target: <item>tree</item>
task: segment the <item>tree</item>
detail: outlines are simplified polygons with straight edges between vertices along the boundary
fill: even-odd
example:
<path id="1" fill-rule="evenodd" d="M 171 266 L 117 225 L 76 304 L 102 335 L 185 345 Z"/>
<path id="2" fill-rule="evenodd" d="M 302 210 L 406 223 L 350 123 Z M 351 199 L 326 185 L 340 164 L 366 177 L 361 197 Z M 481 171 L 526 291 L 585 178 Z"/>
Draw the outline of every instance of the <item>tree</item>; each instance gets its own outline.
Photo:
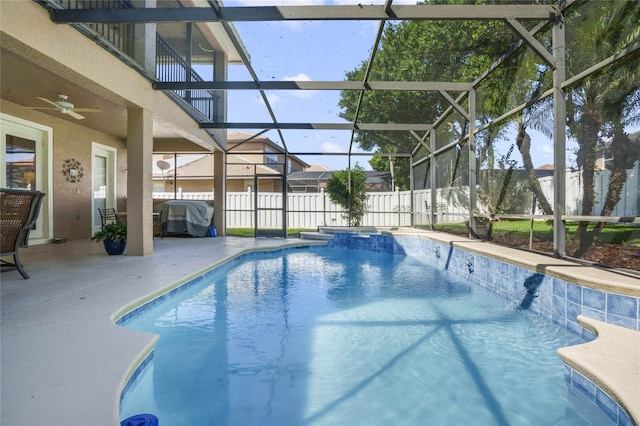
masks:
<path id="1" fill-rule="evenodd" d="M 583 189 L 581 216 L 591 216 L 595 206 L 595 182 L 597 153 L 609 147 L 612 156 L 610 181 L 600 215 L 609 217 L 618 202 L 627 177 L 626 170 L 640 158 L 640 148 L 631 142 L 624 129 L 627 124 L 637 123 L 640 91 L 638 86 L 640 57 L 637 53 L 623 62 L 619 62 L 597 74 L 588 77 L 570 90 L 567 105 L 569 132 L 578 141 L 577 163 L 582 175 Z M 580 71 L 600 60 L 629 46 L 640 38 L 640 24 L 637 19 L 640 9 L 640 2 L 629 1 L 625 2 L 588 2 L 572 18 L 581 21 L 579 25 L 570 26 L 572 39 L 576 40 L 571 51 L 568 47 L 567 62 L 569 69 Z M 588 229 L 589 221 L 580 221 L 578 228 L 579 246 L 574 255 L 581 258 L 607 223 L 599 221 L 592 230 Z M 593 34 L 599 35 L 593 44 Z M 584 48 L 592 45 L 590 49 Z"/>
<path id="2" fill-rule="evenodd" d="M 495 21 L 403 21 L 396 24 L 388 24 L 384 31 L 370 76 L 370 80 L 395 81 L 471 81 L 504 53 L 504 46 L 512 45 L 518 38 L 503 23 Z M 362 122 L 403 123 L 432 123 L 451 105 L 440 93 L 431 91 L 368 91 L 364 93 L 361 106 L 358 111 L 359 92 L 355 91 L 343 91 L 340 97 L 341 117 L 351 121 L 359 110 L 358 120 Z M 417 143 L 416 138 L 408 132 L 386 132 L 358 131 L 354 139 L 362 149 L 379 153 L 412 152 Z M 408 189 L 411 163 L 407 161 L 397 161 L 395 165 L 395 182 L 402 189 Z M 460 117 L 450 128 L 443 127 L 439 134 L 452 142 L 461 138 L 460 132 L 455 130 L 468 128 L 464 118 Z M 362 81 L 368 64 L 364 61 L 359 67 L 346 74 L 346 80 Z M 376 161 L 371 165 L 377 170 L 388 170 L 388 161 Z"/>
<path id="3" fill-rule="evenodd" d="M 521 113 L 514 118 L 517 127 L 516 144 L 521 155 L 523 165 L 529 188 L 537 200 L 538 205 L 545 215 L 553 215 L 553 210 L 542 189 L 534 167 L 531 155 L 531 139 L 528 129 L 531 128 L 538 131 L 550 139 L 554 135 L 550 124 L 553 123 L 551 98 L 546 98 L 524 109 Z M 527 77 L 521 75 L 515 77 L 523 79 L 519 85 L 513 88 L 513 94 L 525 94 L 521 95 L 528 103 L 537 98 L 550 83 L 551 68 L 546 65 L 542 67 L 533 65 L 536 70 L 536 74 L 532 74 L 531 67 L 531 61 L 525 58 L 533 56 L 533 52 L 528 51 L 519 68 Z"/>
<path id="4" fill-rule="evenodd" d="M 478 198 L 491 216 L 498 214 L 527 213 L 522 210 L 522 206 L 526 204 L 527 190 L 526 180 L 516 169 L 516 161 L 510 158 L 514 148 L 513 144 L 506 155 L 500 156 L 497 160 L 498 168 L 492 168 L 480 171 L 481 176 L 478 194 Z"/>
<path id="5" fill-rule="evenodd" d="M 342 216 L 347 220 L 349 226 L 359 226 L 366 210 L 366 202 L 367 198 L 366 189 L 366 176 L 363 168 L 357 164 L 351 169 L 346 169 L 334 172 L 332 177 L 328 179 L 326 189 L 331 201 L 340 205 L 346 213 Z"/>

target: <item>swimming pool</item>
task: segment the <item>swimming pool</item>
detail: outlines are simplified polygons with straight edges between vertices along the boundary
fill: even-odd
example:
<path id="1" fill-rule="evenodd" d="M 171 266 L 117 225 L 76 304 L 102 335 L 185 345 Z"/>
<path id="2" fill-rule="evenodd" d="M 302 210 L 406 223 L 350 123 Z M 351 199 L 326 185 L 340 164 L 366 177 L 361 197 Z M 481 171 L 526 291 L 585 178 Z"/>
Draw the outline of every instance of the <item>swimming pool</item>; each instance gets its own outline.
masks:
<path id="1" fill-rule="evenodd" d="M 412 257 L 340 248 L 316 247 L 248 255 L 218 268 L 165 299 L 127 318 L 125 326 L 161 335 L 152 359 L 123 395 L 121 418 L 145 411 L 157 414 L 161 424 L 251 425 L 256 424 L 290 425 L 315 424 L 456 424 L 539 425 L 614 424 L 606 417 L 566 389 L 562 362 L 556 354 L 557 348 L 582 342 L 581 337 L 521 307 L 521 301 L 508 302 L 483 288 L 472 287 L 449 274 Z"/>

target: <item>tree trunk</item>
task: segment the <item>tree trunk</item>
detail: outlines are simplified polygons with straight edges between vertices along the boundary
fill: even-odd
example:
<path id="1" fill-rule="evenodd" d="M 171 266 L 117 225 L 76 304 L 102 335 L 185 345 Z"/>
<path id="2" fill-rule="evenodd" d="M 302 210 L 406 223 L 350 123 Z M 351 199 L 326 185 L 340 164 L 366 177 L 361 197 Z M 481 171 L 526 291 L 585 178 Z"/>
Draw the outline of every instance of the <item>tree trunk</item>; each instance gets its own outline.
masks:
<path id="1" fill-rule="evenodd" d="M 532 162 L 530 151 L 531 144 L 530 141 L 530 137 L 526 131 L 526 127 L 520 122 L 516 141 L 517 146 L 521 154 L 527 180 L 531 188 L 531 190 L 536 198 L 540 207 L 545 215 L 553 215 L 553 210 L 542 190 Z"/>
<path id="2" fill-rule="evenodd" d="M 622 124 L 617 120 L 614 136 L 611 144 L 612 152 L 612 162 L 611 175 L 605 200 L 600 216 L 610 216 L 621 198 L 621 194 L 627 179 L 627 168 L 629 161 L 627 149 L 631 141 L 628 136 L 624 132 Z M 598 222 L 591 234 L 591 242 L 597 237 L 605 226 L 607 222 Z"/>
<path id="3" fill-rule="evenodd" d="M 582 208 L 580 212 L 581 216 L 591 216 L 595 201 L 595 178 L 596 148 L 598 139 L 598 135 L 601 128 L 601 120 L 600 115 L 594 104 L 594 100 L 591 96 L 587 96 L 579 122 L 577 131 L 579 147 L 578 156 L 578 162 L 579 166 L 582 170 L 583 192 Z M 587 250 L 593 244 L 594 233 L 588 231 L 588 221 L 580 221 L 578 227 L 579 246 L 577 250 L 574 254 L 575 257 L 582 257 Z"/>

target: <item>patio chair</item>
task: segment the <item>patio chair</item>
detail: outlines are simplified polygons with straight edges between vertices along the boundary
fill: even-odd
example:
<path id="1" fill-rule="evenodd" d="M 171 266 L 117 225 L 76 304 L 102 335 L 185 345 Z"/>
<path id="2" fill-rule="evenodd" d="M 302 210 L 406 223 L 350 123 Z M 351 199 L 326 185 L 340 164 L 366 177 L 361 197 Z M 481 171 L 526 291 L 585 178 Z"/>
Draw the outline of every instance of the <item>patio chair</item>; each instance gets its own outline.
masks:
<path id="1" fill-rule="evenodd" d="M 153 214 L 153 236 L 159 236 L 163 239 L 164 235 L 163 226 L 161 218 L 161 212 L 159 211 L 154 211 Z"/>
<path id="2" fill-rule="evenodd" d="M 45 194 L 38 191 L 16 190 L 2 188 L 0 192 L 0 256 L 13 256 L 13 263 L 0 259 L 2 267 L 16 268 L 25 280 L 30 278 L 24 270 L 19 258 L 19 248 L 28 248 L 28 239 L 30 231 L 34 227 L 40 211 L 41 204 Z"/>
<path id="3" fill-rule="evenodd" d="M 112 208 L 108 208 L 102 209 L 98 208 L 101 218 L 101 222 L 102 226 L 106 225 L 107 223 L 111 223 L 117 221 L 118 219 L 116 214 L 116 210 Z"/>

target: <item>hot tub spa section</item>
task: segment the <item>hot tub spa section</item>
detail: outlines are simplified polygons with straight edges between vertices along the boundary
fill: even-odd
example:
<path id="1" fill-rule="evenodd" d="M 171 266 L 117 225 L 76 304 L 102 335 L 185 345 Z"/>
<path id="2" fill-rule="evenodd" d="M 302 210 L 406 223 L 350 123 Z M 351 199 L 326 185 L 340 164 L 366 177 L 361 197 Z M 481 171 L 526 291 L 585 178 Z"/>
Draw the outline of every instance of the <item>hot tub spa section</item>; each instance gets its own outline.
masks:
<path id="1" fill-rule="evenodd" d="M 596 405 L 619 425 L 639 425 L 640 419 L 640 279 L 622 275 L 616 275 L 594 267 L 582 266 L 563 260 L 437 233 L 423 234 L 414 231 L 335 232 L 329 228 L 326 232 L 333 233 L 333 239 L 327 239 L 328 246 L 401 254 L 428 260 L 441 268 L 468 280 L 471 284 L 481 286 L 507 299 L 520 301 L 521 306 L 581 334 L 589 342 L 581 345 L 559 349 L 559 355 L 565 363 L 565 378 L 569 387 Z"/>

